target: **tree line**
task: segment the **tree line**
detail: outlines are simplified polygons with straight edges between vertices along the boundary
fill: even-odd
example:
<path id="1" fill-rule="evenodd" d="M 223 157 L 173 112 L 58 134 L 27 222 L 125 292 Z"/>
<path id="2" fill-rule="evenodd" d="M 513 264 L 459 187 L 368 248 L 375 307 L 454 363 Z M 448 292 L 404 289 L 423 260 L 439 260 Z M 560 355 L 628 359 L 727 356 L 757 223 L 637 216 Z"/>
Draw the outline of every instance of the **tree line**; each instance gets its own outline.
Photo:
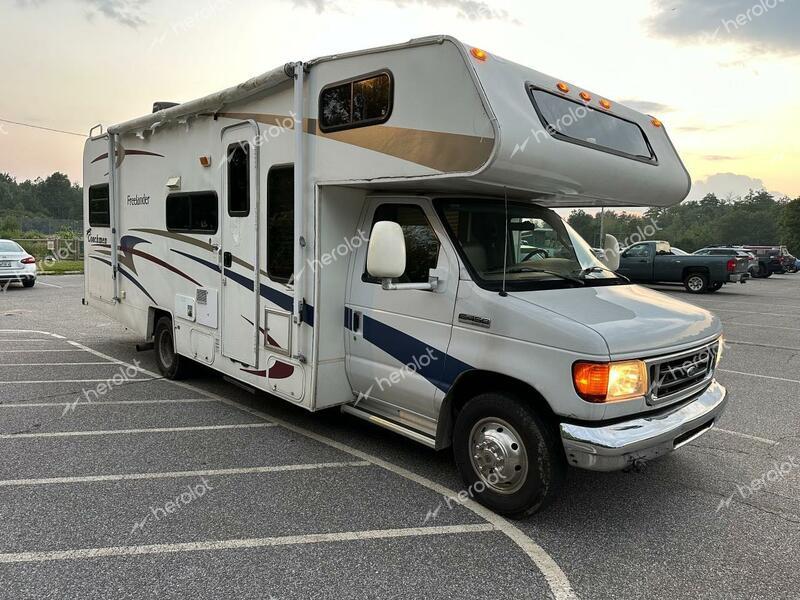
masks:
<path id="1" fill-rule="evenodd" d="M 661 239 L 690 252 L 708 245 L 737 244 L 785 244 L 795 256 L 800 256 L 800 199 L 777 198 L 765 191 L 752 191 L 743 198 L 721 199 L 713 194 L 706 195 L 702 200 L 686 202 L 667 208 L 652 208 L 641 214 L 610 210 L 604 211 L 603 232 L 612 234 L 622 242 L 632 243 L 642 239 Z M 59 229 L 80 232 L 82 217 L 82 187 L 59 171 L 46 178 L 19 182 L 8 174 L 0 173 L 0 237 L 37 237 L 52 230 L 52 222 L 59 223 Z M 600 214 L 592 215 L 581 209 L 571 211 L 567 221 L 593 246 L 601 246 L 600 238 L 601 222 Z"/>
<path id="2" fill-rule="evenodd" d="M 627 240 L 627 245 L 646 239 L 666 240 L 675 247 L 691 252 L 708 245 L 762 245 L 785 244 L 793 255 L 800 256 L 800 198 L 791 201 L 787 198 L 777 198 L 765 191 L 751 191 L 744 198 L 722 199 L 713 194 L 709 194 L 699 201 L 689 201 L 667 208 L 651 208 L 642 214 L 606 210 L 603 217 L 603 229 L 605 233 L 614 235 L 623 245 Z M 583 210 L 573 210 L 567 219 L 571 226 L 595 247 L 602 246 L 600 242 L 601 214 L 591 215 Z"/>

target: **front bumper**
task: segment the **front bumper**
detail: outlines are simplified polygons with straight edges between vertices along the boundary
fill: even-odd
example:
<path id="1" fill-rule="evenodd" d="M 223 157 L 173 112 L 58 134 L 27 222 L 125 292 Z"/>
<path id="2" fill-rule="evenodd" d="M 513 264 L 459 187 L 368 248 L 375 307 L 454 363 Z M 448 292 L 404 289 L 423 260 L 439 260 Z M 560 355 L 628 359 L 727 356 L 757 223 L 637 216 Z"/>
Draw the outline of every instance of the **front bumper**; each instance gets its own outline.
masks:
<path id="1" fill-rule="evenodd" d="M 576 467 L 598 471 L 611 471 L 620 470 L 639 462 L 653 459 L 666 454 L 695 439 L 710 429 L 714 425 L 725 409 L 728 398 L 726 389 L 714 380 L 706 390 L 690 402 L 679 407 L 609 425 L 596 427 L 561 423 L 560 430 L 562 441 L 569 464 Z"/>

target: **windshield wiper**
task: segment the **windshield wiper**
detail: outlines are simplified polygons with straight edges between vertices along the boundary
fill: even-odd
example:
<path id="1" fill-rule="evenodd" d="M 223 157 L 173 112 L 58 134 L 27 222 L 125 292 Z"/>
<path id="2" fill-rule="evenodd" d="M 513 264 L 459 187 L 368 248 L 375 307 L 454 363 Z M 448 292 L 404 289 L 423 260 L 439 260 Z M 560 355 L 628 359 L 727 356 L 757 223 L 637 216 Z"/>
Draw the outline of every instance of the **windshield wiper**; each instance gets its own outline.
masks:
<path id="1" fill-rule="evenodd" d="M 508 270 L 507 274 L 526 273 L 542 273 L 551 275 L 558 278 L 580 284 L 581 285 L 585 285 L 585 280 L 575 277 L 554 271 L 544 269 L 529 267 L 516 267 Z"/>
<path id="2" fill-rule="evenodd" d="M 630 283 L 632 281 L 624 275 L 621 275 L 614 271 L 610 269 L 604 267 L 598 266 L 592 266 L 581 270 L 578 276 L 582 281 L 585 281 L 587 275 L 594 272 L 603 271 L 613 274 L 617 278 L 622 279 Z"/>

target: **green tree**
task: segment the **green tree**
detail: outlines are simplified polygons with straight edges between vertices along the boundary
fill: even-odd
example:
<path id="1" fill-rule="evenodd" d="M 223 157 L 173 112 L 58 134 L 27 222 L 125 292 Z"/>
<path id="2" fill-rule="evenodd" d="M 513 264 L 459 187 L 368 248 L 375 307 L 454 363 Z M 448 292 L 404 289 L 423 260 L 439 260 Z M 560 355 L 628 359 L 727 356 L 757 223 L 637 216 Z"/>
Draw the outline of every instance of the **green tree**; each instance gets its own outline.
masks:
<path id="1" fill-rule="evenodd" d="M 786 245 L 790 253 L 796 256 L 800 256 L 800 197 L 794 200 L 785 204 L 779 225 L 781 237 L 781 242 Z"/>

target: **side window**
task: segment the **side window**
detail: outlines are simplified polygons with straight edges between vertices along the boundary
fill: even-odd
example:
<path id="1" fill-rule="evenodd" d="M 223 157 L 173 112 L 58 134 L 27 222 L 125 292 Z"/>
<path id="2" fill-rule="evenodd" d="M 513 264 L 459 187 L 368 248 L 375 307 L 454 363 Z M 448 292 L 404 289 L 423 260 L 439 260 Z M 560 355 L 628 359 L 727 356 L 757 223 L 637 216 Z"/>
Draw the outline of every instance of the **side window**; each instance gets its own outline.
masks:
<path id="1" fill-rule="evenodd" d="M 267 179 L 267 273 L 271 280 L 284 283 L 288 283 L 292 275 L 294 266 L 294 165 L 270 168 Z"/>
<path id="2" fill-rule="evenodd" d="M 250 179 L 249 156 L 249 143 L 236 143 L 229 146 L 227 151 L 228 169 L 228 215 L 239 217 L 248 216 L 250 211 L 250 196 L 249 187 Z"/>
<path id="3" fill-rule="evenodd" d="M 106 184 L 91 186 L 89 189 L 89 225 L 92 227 L 110 227 L 109 191 L 109 185 Z"/>
<path id="4" fill-rule="evenodd" d="M 694 253 L 697 255 L 702 255 L 704 256 L 709 255 L 709 250 L 698 250 L 698 251 Z"/>
<path id="5" fill-rule="evenodd" d="M 323 133 L 382 123 L 387 121 L 391 114 L 393 99 L 393 79 L 387 71 L 376 74 L 362 77 L 345 82 L 327 86 L 321 91 L 319 99 L 319 119 L 320 129 Z"/>
<path id="6" fill-rule="evenodd" d="M 177 193 L 168 195 L 166 199 L 166 224 L 168 231 L 187 233 L 216 233 L 218 228 L 218 198 L 216 192 L 189 192 L 187 193 Z"/>
<path id="7" fill-rule="evenodd" d="M 627 250 L 624 254 L 625 257 L 636 258 L 644 258 L 649 257 L 650 253 L 649 250 L 649 246 L 646 244 L 639 244 L 633 246 Z"/>
<path id="8" fill-rule="evenodd" d="M 429 281 L 429 270 L 437 266 L 440 247 L 440 243 L 422 208 L 416 205 L 394 204 L 383 204 L 378 207 L 374 214 L 372 226 L 379 221 L 392 221 L 398 223 L 403 230 L 406 248 L 406 271 L 397 281 L 403 283 L 425 283 Z M 378 279 L 371 277 L 366 271 L 366 267 L 361 281 L 373 283 L 381 283 Z"/>

